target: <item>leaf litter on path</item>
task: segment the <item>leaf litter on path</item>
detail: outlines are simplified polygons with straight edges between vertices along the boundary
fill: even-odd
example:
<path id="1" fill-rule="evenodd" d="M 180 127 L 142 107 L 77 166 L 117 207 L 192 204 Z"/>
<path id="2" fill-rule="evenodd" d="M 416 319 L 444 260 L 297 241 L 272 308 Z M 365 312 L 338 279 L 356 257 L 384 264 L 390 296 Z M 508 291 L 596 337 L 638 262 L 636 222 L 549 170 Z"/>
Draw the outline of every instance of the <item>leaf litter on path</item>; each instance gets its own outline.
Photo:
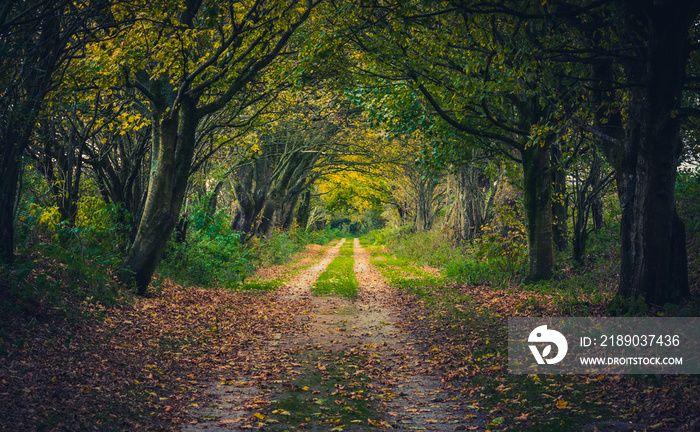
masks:
<path id="1" fill-rule="evenodd" d="M 319 263 L 303 271 L 285 287 L 277 300 L 281 302 L 303 302 L 304 310 L 295 318 L 304 331 L 276 333 L 266 344 L 246 355 L 255 366 L 250 376 L 240 377 L 246 385 L 238 386 L 227 383 L 211 384 L 207 393 L 210 402 L 197 413 L 197 423 L 186 425 L 185 431 L 258 428 L 268 430 L 357 430 L 380 429 L 442 431 L 483 429 L 484 421 L 455 394 L 443 388 L 439 373 L 433 370 L 418 338 L 401 323 L 402 308 L 407 306 L 369 262 L 369 254 L 354 239 L 355 274 L 360 286 L 360 297 L 354 301 L 332 297 L 316 297 L 311 295 L 309 289 L 317 277 L 338 254 L 342 241 L 330 249 Z"/>

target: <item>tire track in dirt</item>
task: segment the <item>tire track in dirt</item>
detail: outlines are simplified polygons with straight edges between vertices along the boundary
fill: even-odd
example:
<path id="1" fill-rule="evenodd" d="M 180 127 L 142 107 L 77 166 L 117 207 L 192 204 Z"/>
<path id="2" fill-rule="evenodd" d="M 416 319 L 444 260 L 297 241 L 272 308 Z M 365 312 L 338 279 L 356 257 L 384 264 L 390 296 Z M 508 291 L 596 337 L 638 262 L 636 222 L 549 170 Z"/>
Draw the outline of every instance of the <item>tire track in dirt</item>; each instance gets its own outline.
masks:
<path id="1" fill-rule="evenodd" d="M 194 420 L 181 428 L 182 432 L 196 432 L 200 431 L 215 432 L 252 429 L 249 423 L 251 415 L 260 410 L 271 398 L 273 390 L 262 384 L 261 379 L 265 374 L 249 374 L 242 376 L 237 376 L 221 382 L 207 382 L 197 384 L 202 390 L 205 400 L 192 404 L 190 413 Z M 347 239 L 343 238 L 326 252 L 320 261 L 303 270 L 281 289 L 276 302 L 308 302 L 311 297 L 310 288 L 319 276 L 338 255 L 340 248 Z M 271 340 L 256 349 L 252 348 L 248 352 L 240 353 L 237 361 L 260 363 L 268 366 L 277 355 L 288 358 L 288 354 L 277 353 L 283 347 L 293 347 L 300 336 L 292 332 L 287 334 L 274 333 Z M 280 344 L 283 337 L 287 340 Z"/>
<path id="2" fill-rule="evenodd" d="M 281 290 L 277 301 L 303 302 L 306 310 L 295 318 L 304 330 L 277 333 L 257 350 L 244 354 L 247 360 L 257 365 L 257 376 L 236 377 L 238 382 L 210 383 L 207 392 L 211 403 L 197 411 L 198 423 L 187 425 L 182 431 L 221 431 L 251 429 L 251 416 L 265 409 L 265 404 L 277 399 L 285 391 L 281 385 L 268 385 L 268 381 L 279 383 L 296 375 L 313 372 L 317 360 L 299 360 L 299 352 L 369 352 L 372 357 L 370 376 L 374 379 L 375 404 L 380 411 L 385 413 L 384 419 L 397 431 L 436 431 L 477 430 L 483 427 L 483 422 L 475 421 L 475 413 L 466 409 L 457 397 L 443 389 L 439 374 L 424 373 L 428 365 L 416 336 L 402 328 L 400 308 L 396 303 L 396 293 L 369 261 L 370 254 L 354 239 L 354 269 L 360 291 L 357 300 L 311 296 L 310 288 L 318 277 L 338 254 L 344 239 L 327 251 L 319 263 L 304 270 Z M 368 430 L 364 427 L 349 425 L 345 430 Z"/>
<path id="3" fill-rule="evenodd" d="M 387 338 L 377 352 L 384 368 L 384 379 L 379 392 L 386 396 L 384 409 L 388 415 L 388 419 L 396 431 L 416 430 L 431 431 L 478 430 L 476 424 L 470 421 L 476 417 L 475 413 L 461 405 L 457 394 L 448 393 L 443 387 L 439 375 L 417 372 L 418 366 L 422 363 L 423 359 L 417 339 L 411 332 L 401 330 L 400 315 L 393 300 L 396 296 L 394 291 L 387 284 L 381 273 L 370 264 L 370 254 L 360 244 L 358 239 L 354 239 L 355 272 L 359 283 L 363 301 L 369 310 L 381 310 L 384 317 L 383 326 Z"/>
<path id="4" fill-rule="evenodd" d="M 307 297 L 311 295 L 310 288 L 319 276 L 338 255 L 340 247 L 345 243 L 346 239 L 344 238 L 327 251 L 319 262 L 300 272 L 300 274 L 288 283 L 282 293 L 282 298 L 292 300 L 296 300 L 303 297 Z"/>

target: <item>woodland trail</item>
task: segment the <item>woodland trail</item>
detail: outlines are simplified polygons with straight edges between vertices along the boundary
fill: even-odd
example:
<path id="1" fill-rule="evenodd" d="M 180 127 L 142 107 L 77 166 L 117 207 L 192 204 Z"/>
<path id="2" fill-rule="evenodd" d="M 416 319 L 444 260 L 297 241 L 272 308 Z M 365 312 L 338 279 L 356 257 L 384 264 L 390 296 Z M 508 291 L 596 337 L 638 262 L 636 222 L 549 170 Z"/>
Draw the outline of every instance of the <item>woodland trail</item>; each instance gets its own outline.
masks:
<path id="1" fill-rule="evenodd" d="M 278 333 L 257 349 L 242 355 L 258 366 L 249 376 L 236 378 L 228 382 L 208 383 L 206 394 L 210 402 L 196 411 L 196 420 L 184 427 L 182 431 L 267 430 L 346 430 L 357 431 L 390 429 L 400 431 L 432 431 L 483 430 L 483 423 L 473 411 L 463 406 L 461 399 L 443 389 L 439 375 L 430 371 L 428 358 L 421 350 L 420 337 L 403 327 L 396 293 L 370 263 L 370 254 L 354 239 L 353 251 L 355 276 L 359 284 L 359 296 L 353 300 L 328 296 L 321 297 L 311 294 L 311 287 L 319 276 L 338 255 L 345 238 L 327 250 L 319 262 L 302 271 L 281 289 L 277 302 L 302 302 L 305 310 L 295 319 L 303 326 L 303 330 Z M 280 400 L 293 400 L 299 412 L 280 404 Z"/>

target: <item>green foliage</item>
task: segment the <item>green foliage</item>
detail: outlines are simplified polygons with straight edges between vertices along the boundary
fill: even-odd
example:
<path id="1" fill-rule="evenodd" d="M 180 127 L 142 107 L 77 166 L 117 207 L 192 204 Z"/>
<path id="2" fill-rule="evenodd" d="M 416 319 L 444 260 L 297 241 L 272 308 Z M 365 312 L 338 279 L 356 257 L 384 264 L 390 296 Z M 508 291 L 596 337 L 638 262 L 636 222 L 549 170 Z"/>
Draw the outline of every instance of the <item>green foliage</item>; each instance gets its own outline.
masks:
<path id="1" fill-rule="evenodd" d="M 283 264 L 289 261 L 308 244 L 324 244 L 345 235 L 341 230 L 328 228 L 318 231 L 307 231 L 296 228 L 288 231 L 275 230 L 269 237 L 249 239 L 246 243 L 241 243 L 241 234 L 231 230 L 225 211 L 218 211 L 213 216 L 209 214 L 205 199 L 192 207 L 186 242 L 182 243 L 171 241 L 159 267 L 160 274 L 182 284 L 206 287 L 221 286 L 232 289 L 257 290 L 274 290 L 281 285 L 281 281 L 243 283 L 244 279 L 258 266 L 270 266 Z"/>
<path id="2" fill-rule="evenodd" d="M 448 278 L 458 283 L 475 284 L 490 284 L 496 286 L 506 285 L 513 281 L 519 281 L 525 264 L 525 251 L 520 241 L 512 238 L 510 243 L 495 233 L 487 234 L 470 245 L 455 245 L 440 230 L 420 233 L 411 233 L 406 227 L 401 229 L 373 231 L 362 239 L 369 244 L 377 244 L 386 243 L 396 256 L 406 261 L 412 261 L 422 265 L 444 268 L 445 274 Z"/>
<path id="3" fill-rule="evenodd" d="M 461 258 L 461 253 L 460 249 L 451 244 L 445 233 L 441 231 L 434 231 L 415 233 L 411 233 L 406 227 L 398 230 L 388 231 L 375 235 L 376 240 L 383 239 L 393 252 L 398 256 L 417 263 L 421 265 L 436 266 L 441 266 L 448 262 Z"/>
<path id="4" fill-rule="evenodd" d="M 253 250 L 259 263 L 264 266 L 278 265 L 289 261 L 293 255 L 302 250 L 307 243 L 298 230 L 290 231 L 283 231 L 275 230 L 271 235 L 263 239 L 253 242 L 249 245 Z"/>
<path id="5" fill-rule="evenodd" d="M 228 219 L 224 212 L 218 212 L 211 216 L 207 213 L 205 206 L 195 206 L 191 217 L 190 228 L 187 233 L 187 240 L 182 243 L 171 241 L 163 259 L 160 264 L 159 269 L 161 275 L 170 278 L 181 284 L 207 287 L 220 286 L 228 288 L 236 288 L 253 269 L 253 254 L 240 242 L 240 233 L 231 231 L 228 225 Z"/>
<path id="6" fill-rule="evenodd" d="M 682 171 L 678 173 L 676 184 L 676 198 L 678 202 L 678 210 L 681 217 L 685 221 L 687 233 L 697 237 L 700 233 L 700 169 Z"/>
<path id="7" fill-rule="evenodd" d="M 379 269 L 382 274 L 392 286 L 409 291 L 412 294 L 422 297 L 425 292 L 425 288 L 431 286 L 440 286 L 444 284 L 444 277 L 434 275 L 414 265 L 409 261 L 387 252 L 373 253 L 370 259 L 372 265 Z"/>
<path id="8" fill-rule="evenodd" d="M 314 244 L 323 245 L 327 244 L 333 240 L 351 236 L 346 232 L 338 229 L 334 229 L 327 226 L 323 230 L 309 231 L 299 231 L 298 235 L 303 244 Z"/>
<path id="9" fill-rule="evenodd" d="M 643 295 L 641 295 L 635 298 L 627 298 L 617 295 L 607 304 L 607 312 L 612 316 L 625 316 L 627 317 L 644 316 L 648 314 L 650 309 Z"/>
<path id="10" fill-rule="evenodd" d="M 268 237 L 261 239 L 252 239 L 247 242 L 246 245 L 255 257 L 256 265 L 269 266 L 282 264 L 287 262 L 298 252 L 304 249 L 307 244 L 314 244 L 323 245 L 327 244 L 333 240 L 340 238 L 347 237 L 349 234 L 341 230 L 325 227 L 323 230 L 311 231 L 304 230 L 297 228 L 287 231 L 276 230 Z"/>
<path id="11" fill-rule="evenodd" d="M 273 291 L 279 288 L 285 284 L 285 279 L 271 279 L 273 280 L 252 281 L 248 281 L 240 285 L 240 289 L 247 291 Z"/>
<path id="12" fill-rule="evenodd" d="M 380 228 L 384 225 L 385 221 L 377 211 L 370 209 L 347 217 L 343 216 L 333 215 L 329 222 L 329 227 L 343 233 L 345 237 L 353 237 L 364 234 L 371 230 Z"/>
<path id="13" fill-rule="evenodd" d="M 118 289 L 112 278 L 113 271 L 120 265 L 128 240 L 125 234 L 130 227 L 119 221 L 126 219 L 120 207 L 103 201 L 93 196 L 85 196 L 79 200 L 75 226 L 60 220 L 57 208 L 41 206 L 31 198 L 24 201 L 18 215 L 18 250 L 20 258 L 13 267 L 0 270 L 7 288 L 7 296 L 3 299 L 2 310 L 8 315 L 25 312 L 34 315 L 51 310 L 74 314 L 76 305 L 107 305 L 115 303 L 120 296 Z M 96 310 L 92 306 L 86 309 Z"/>
<path id="14" fill-rule="evenodd" d="M 247 250 L 241 245 L 239 233 L 231 232 L 212 236 L 200 231 L 192 231 L 188 236 L 188 241 L 184 243 L 172 243 L 163 260 L 160 269 L 162 275 L 173 279 L 180 284 L 198 285 L 203 287 L 220 286 L 231 288 L 236 287 L 252 270 L 251 256 Z"/>

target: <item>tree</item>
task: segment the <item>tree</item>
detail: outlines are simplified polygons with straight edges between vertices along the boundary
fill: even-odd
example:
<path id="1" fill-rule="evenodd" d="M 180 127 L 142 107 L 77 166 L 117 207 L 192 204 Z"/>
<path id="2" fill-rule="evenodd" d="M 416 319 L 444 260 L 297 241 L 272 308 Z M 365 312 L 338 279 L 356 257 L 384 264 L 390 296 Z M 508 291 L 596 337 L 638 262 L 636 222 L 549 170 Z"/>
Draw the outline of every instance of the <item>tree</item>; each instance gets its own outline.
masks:
<path id="1" fill-rule="evenodd" d="M 458 133 L 472 137 L 472 141 L 486 149 L 519 162 L 523 168 L 522 185 L 528 245 L 528 280 L 536 280 L 551 277 L 555 265 L 553 241 L 552 198 L 552 176 L 557 167 L 550 164 L 550 149 L 563 137 L 558 133 L 563 127 L 561 102 L 572 98 L 577 86 L 572 82 L 560 79 L 561 75 L 540 56 L 536 36 L 551 31 L 550 22 L 536 22 L 526 27 L 523 18 L 503 13 L 473 14 L 467 4 L 444 2 L 429 4 L 408 2 L 390 7 L 371 9 L 365 21 L 371 24 L 366 31 L 352 33 L 351 38 L 362 52 L 367 53 L 358 66 L 377 81 L 420 95 L 424 101 L 423 108 L 429 115 L 442 119 Z M 549 103 L 556 98 L 559 104 Z"/>
<path id="2" fill-rule="evenodd" d="M 112 79 L 118 79 L 125 88 L 134 88 L 147 103 L 152 131 L 152 151 L 149 184 L 143 212 L 134 240 L 120 273 L 121 281 L 135 284 L 141 294 L 145 294 L 152 275 L 179 216 L 192 166 L 197 142 L 197 131 L 202 119 L 233 104 L 241 103 L 240 111 L 259 100 L 254 94 L 266 91 L 267 85 L 261 79 L 279 55 L 283 55 L 292 35 L 306 21 L 315 5 L 313 0 L 287 2 L 256 0 L 227 5 L 205 0 L 182 0 L 172 9 L 170 2 L 154 1 L 145 4 L 141 15 L 107 46 L 95 46 L 92 55 L 96 62 L 101 62 L 104 73 Z M 118 21 L 132 20 L 130 8 L 118 8 L 112 12 Z"/>
<path id="3" fill-rule="evenodd" d="M 3 72 L 0 78 L 0 261 L 11 263 L 14 257 L 14 220 L 18 197 L 18 186 L 23 164 L 21 159 L 29 145 L 39 112 L 48 93 L 60 80 L 62 71 L 95 32 L 96 26 L 105 22 L 107 1 L 97 0 L 90 1 L 8 0 L 0 7 L 0 37 L 3 47 L 0 57 L 0 68 Z"/>
<path id="4" fill-rule="evenodd" d="M 606 141 L 606 146 L 615 146 L 613 164 L 618 173 L 617 182 L 622 211 L 621 232 L 621 265 L 619 294 L 626 298 L 644 297 L 648 303 L 663 305 L 667 302 L 676 302 L 689 295 L 684 225 L 676 211 L 674 194 L 676 171 L 684 147 L 680 138 L 681 116 L 686 69 L 691 51 L 690 30 L 697 22 L 700 5 L 696 2 L 660 1 L 616 1 L 623 16 L 623 34 L 631 49 L 629 57 L 620 60 L 624 66 L 626 84 L 630 86 L 628 116 L 625 126 L 625 135 L 621 146 Z"/>
<path id="5" fill-rule="evenodd" d="M 523 188 L 528 236 L 530 278 L 545 277 L 551 273 L 551 191 L 542 173 L 551 170 L 544 150 L 551 148 L 563 122 L 576 122 L 599 139 L 607 159 L 617 174 L 617 186 L 623 214 L 621 228 L 622 259 L 619 292 L 625 298 L 643 297 L 654 305 L 679 300 L 688 294 L 683 224 L 674 210 L 675 172 L 683 147 L 679 132 L 684 115 L 698 116 L 696 108 L 685 106 L 683 91 L 696 91 L 696 77 L 686 77 L 686 69 L 698 50 L 698 2 L 635 0 L 527 2 L 508 0 L 481 2 L 465 0 L 428 3 L 411 2 L 374 8 L 363 33 L 352 34 L 363 51 L 375 54 L 364 69 L 375 76 L 400 83 L 409 82 L 445 121 L 464 133 L 500 141 L 519 151 L 523 168 Z M 605 127 L 592 127 L 593 117 L 600 117 L 604 111 Z M 603 96 L 582 100 L 589 92 Z M 607 76 L 598 73 L 607 66 L 611 73 Z M 616 104 L 605 104 L 612 94 Z"/>
<path id="6" fill-rule="evenodd" d="M 700 6 L 697 2 L 612 0 L 583 6 L 570 15 L 572 4 L 562 3 L 569 10 L 561 16 L 577 30 L 575 39 L 581 43 L 575 46 L 548 47 L 549 51 L 557 54 L 559 60 L 571 63 L 591 65 L 589 78 L 594 104 L 589 115 L 583 128 L 596 136 L 607 161 L 616 172 L 616 183 L 622 211 L 621 230 L 621 264 L 618 294 L 625 298 L 644 298 L 647 302 L 660 305 L 681 300 L 689 294 L 684 226 L 675 209 L 674 193 L 676 172 L 684 147 L 680 134 L 681 125 L 685 114 L 696 114 L 682 104 L 690 99 L 683 95 L 684 90 L 698 91 L 687 86 L 686 68 L 691 64 L 691 55 L 697 56 L 697 25 Z"/>
<path id="7" fill-rule="evenodd" d="M 495 175 L 487 169 L 473 161 L 465 161 L 453 167 L 448 180 L 448 192 L 451 202 L 444 225 L 451 230 L 451 239 L 455 242 L 470 241 L 475 239 L 485 224 L 489 222 L 493 215 L 493 206 L 497 191 L 502 179 L 501 172 Z"/>
<path id="8" fill-rule="evenodd" d="M 371 163 L 366 158 L 376 147 L 354 131 L 359 128 L 347 99 L 331 91 L 321 82 L 317 82 L 316 88 L 312 90 L 304 87 L 284 92 L 274 104 L 284 114 L 267 115 L 272 120 L 255 128 L 255 151 L 238 162 L 233 188 L 236 198 L 233 228 L 251 235 L 258 234 L 269 235 L 272 228 L 288 229 L 292 226 L 295 210 L 300 199 L 318 179 L 359 166 L 365 166 Z M 309 206 L 311 197 L 307 196 L 302 203 Z M 302 219 L 308 218 L 302 209 Z"/>

